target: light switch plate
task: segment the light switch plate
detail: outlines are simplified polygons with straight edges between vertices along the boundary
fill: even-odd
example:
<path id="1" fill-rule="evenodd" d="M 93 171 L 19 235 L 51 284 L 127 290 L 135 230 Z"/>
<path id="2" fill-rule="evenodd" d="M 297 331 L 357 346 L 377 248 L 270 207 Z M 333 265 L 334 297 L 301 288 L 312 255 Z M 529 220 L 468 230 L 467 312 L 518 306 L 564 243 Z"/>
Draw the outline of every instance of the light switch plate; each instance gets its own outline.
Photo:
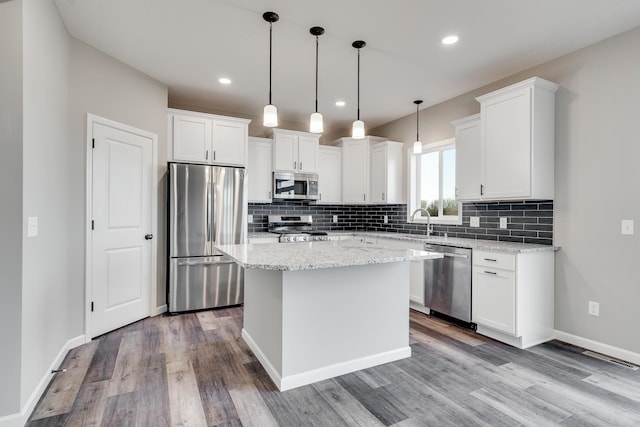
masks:
<path id="1" fill-rule="evenodd" d="M 593 316 L 599 316 L 599 304 L 598 302 L 590 301 L 588 303 L 588 313 Z"/>
<path id="2" fill-rule="evenodd" d="M 507 227 L 507 218 L 505 217 L 500 217 L 499 228 L 502 229 L 506 229 Z"/>
<path id="3" fill-rule="evenodd" d="M 28 217 L 27 228 L 27 238 L 39 236 L 38 235 L 38 217 Z"/>
<path id="4" fill-rule="evenodd" d="M 479 217 L 470 217 L 470 226 L 473 227 L 479 227 Z"/>
<path id="5" fill-rule="evenodd" d="M 621 234 L 624 235 L 634 235 L 634 220 L 621 220 Z"/>
<path id="6" fill-rule="evenodd" d="M 253 223 L 254 219 L 254 218 L 252 214 L 249 214 L 248 217 L 248 223 Z"/>
<path id="7" fill-rule="evenodd" d="M 337 215 L 333 215 L 333 223 L 337 223 L 338 221 L 338 217 Z"/>

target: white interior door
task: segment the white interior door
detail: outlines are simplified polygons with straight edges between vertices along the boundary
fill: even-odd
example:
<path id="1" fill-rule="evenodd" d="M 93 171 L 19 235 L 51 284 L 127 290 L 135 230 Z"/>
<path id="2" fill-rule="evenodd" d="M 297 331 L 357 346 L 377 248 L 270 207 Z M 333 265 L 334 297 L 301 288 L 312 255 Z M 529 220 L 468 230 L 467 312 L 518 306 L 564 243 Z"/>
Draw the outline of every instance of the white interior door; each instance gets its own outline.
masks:
<path id="1" fill-rule="evenodd" d="M 90 323 L 90 335 L 94 337 L 141 319 L 150 315 L 150 299 L 152 255 L 151 235 L 152 231 L 153 139 L 111 126 L 94 122 L 92 127 L 94 143 L 92 152 L 91 215 L 93 229 L 91 233 L 90 294 L 92 307 Z"/>

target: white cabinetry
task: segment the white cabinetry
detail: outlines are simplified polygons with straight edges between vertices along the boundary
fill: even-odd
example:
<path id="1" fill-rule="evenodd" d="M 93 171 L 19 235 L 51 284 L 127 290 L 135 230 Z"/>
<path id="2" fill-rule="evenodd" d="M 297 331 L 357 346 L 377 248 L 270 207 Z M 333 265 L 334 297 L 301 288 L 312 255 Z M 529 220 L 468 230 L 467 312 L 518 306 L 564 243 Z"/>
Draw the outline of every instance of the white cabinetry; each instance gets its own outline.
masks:
<path id="1" fill-rule="evenodd" d="M 521 348 L 526 348 L 553 339 L 554 317 L 554 251 L 528 252 L 516 254 L 473 250 L 472 303 L 472 321 L 477 324 L 479 333 Z"/>
<path id="2" fill-rule="evenodd" d="M 341 203 L 342 168 L 342 150 L 338 147 L 326 146 L 320 145 L 318 151 L 318 175 L 319 197 L 318 204 L 327 203 Z"/>
<path id="3" fill-rule="evenodd" d="M 419 305 L 420 306 L 424 306 L 424 260 L 415 260 L 410 262 L 410 301 Z M 418 242 L 400 240 L 383 238 L 377 238 L 377 244 L 380 245 L 395 248 L 399 248 L 420 250 L 424 250 L 424 243 Z"/>
<path id="4" fill-rule="evenodd" d="M 273 169 L 279 171 L 302 172 L 318 172 L 318 151 L 320 135 L 303 132 L 294 131 L 279 129 L 273 129 Z"/>
<path id="5" fill-rule="evenodd" d="M 272 203 L 272 139 L 249 137 L 248 148 L 248 161 L 247 165 L 248 183 L 248 202 Z"/>
<path id="6" fill-rule="evenodd" d="M 481 187 L 481 165 L 480 161 L 481 157 L 480 136 L 480 113 L 472 116 L 467 117 L 451 122 L 455 128 L 456 160 L 456 200 L 462 201 L 471 200 L 479 200 L 481 197 L 480 191 Z"/>
<path id="7" fill-rule="evenodd" d="M 226 165 L 245 166 L 247 158 L 248 126 L 250 120 L 181 110 L 168 109 L 169 160 L 180 162 L 191 162 Z"/>
<path id="8" fill-rule="evenodd" d="M 399 142 L 387 141 L 379 143 L 373 144 L 370 149 L 371 154 L 370 163 L 370 202 L 384 204 L 396 204 L 405 202 L 405 193 L 403 187 L 403 176 L 404 144 Z"/>
<path id="9" fill-rule="evenodd" d="M 476 98 L 481 104 L 480 142 L 481 146 L 481 198 L 487 200 L 524 199 L 554 199 L 554 151 L 555 93 L 560 87 L 554 83 L 535 77 Z"/>

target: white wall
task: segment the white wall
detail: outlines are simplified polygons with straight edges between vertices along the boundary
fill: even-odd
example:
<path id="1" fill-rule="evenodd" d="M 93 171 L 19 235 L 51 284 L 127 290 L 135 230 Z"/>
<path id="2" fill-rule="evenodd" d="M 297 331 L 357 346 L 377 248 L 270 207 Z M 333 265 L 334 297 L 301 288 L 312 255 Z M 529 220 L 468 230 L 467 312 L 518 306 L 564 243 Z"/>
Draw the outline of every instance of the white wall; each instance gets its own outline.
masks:
<path id="1" fill-rule="evenodd" d="M 167 157 L 167 88 L 159 82 L 82 42 L 71 38 L 70 46 L 69 136 L 72 147 L 69 154 L 70 192 L 69 216 L 70 220 L 70 257 L 69 320 L 71 338 L 84 333 L 84 274 L 85 232 L 86 114 L 89 113 L 129 125 L 158 135 L 158 179 L 159 183 L 158 206 L 158 306 L 165 303 L 165 275 L 166 183 L 164 179 Z"/>
<path id="2" fill-rule="evenodd" d="M 422 111 L 420 127 L 422 141 L 427 143 L 454 136 L 452 120 L 479 112 L 479 106 L 474 97 L 533 76 L 539 76 L 561 85 L 556 102 L 556 195 L 554 205 L 554 242 L 562 249 L 556 254 L 555 297 L 555 328 L 562 332 L 640 354 L 640 334 L 636 328 L 640 293 L 640 141 L 639 101 L 640 97 L 640 57 L 637 53 L 640 45 L 640 27 Z M 371 134 L 411 143 L 415 137 L 415 114 L 372 130 Z M 620 219 L 636 220 L 636 236 L 620 236 Z M 587 307 L 589 300 L 600 302 L 600 317 L 588 316 Z"/>
<path id="3" fill-rule="evenodd" d="M 18 412 L 20 408 L 20 393 L 21 324 L 22 240 L 23 231 L 22 224 L 22 28 L 22 0 L 0 3 L 0 144 L 0 314 L 0 378 L 0 418 Z"/>
<path id="4" fill-rule="evenodd" d="M 23 219 L 26 224 L 26 217 L 38 217 L 39 235 L 29 239 L 24 234 L 22 273 L 22 381 L 21 403 L 25 404 L 42 378 L 49 374 L 50 365 L 68 341 L 67 317 L 60 314 L 68 312 L 67 298 L 68 292 L 69 245 L 68 228 L 69 207 L 68 176 L 70 147 L 67 129 L 68 91 L 68 35 L 53 1 L 24 0 L 23 19 L 23 99 L 24 107 L 23 140 Z"/>

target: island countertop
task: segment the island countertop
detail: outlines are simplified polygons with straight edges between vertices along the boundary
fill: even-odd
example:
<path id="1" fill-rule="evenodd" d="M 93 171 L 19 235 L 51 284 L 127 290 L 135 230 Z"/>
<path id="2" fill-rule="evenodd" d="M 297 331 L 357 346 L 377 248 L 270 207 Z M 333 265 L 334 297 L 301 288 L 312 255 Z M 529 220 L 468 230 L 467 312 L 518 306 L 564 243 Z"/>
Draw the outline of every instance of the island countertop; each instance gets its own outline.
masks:
<path id="1" fill-rule="evenodd" d="M 344 241 L 324 241 L 312 242 L 218 245 L 216 249 L 228 256 L 244 268 L 287 271 L 303 270 L 401 262 L 414 260 L 443 258 L 443 254 L 411 249 L 391 248 L 383 246 L 363 243 L 352 240 Z"/>

